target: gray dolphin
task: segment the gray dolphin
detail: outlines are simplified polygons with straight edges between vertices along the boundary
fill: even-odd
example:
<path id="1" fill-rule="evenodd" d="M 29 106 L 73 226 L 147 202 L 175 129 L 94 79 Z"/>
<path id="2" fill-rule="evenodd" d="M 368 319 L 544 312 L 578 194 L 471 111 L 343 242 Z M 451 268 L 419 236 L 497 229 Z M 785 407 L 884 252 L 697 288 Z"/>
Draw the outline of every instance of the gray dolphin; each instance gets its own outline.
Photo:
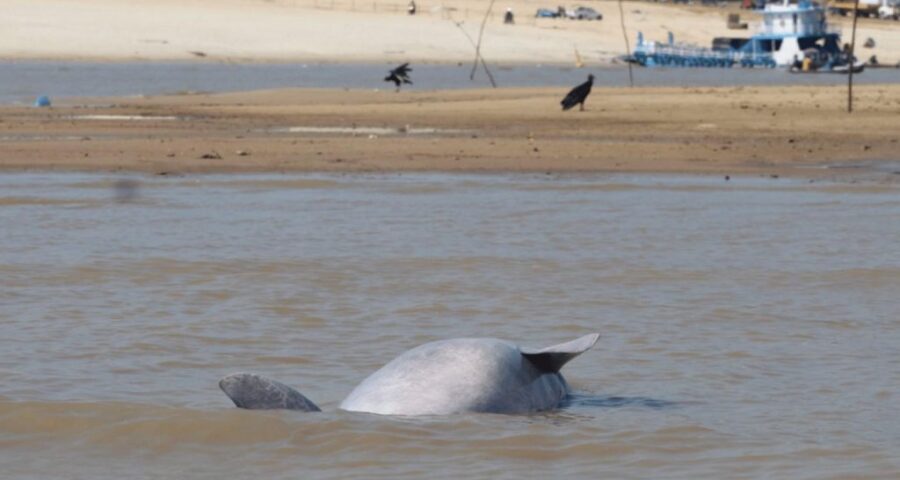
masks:
<path id="1" fill-rule="evenodd" d="M 486 338 L 464 338 L 429 342 L 405 352 L 369 376 L 353 390 L 340 406 L 342 410 L 389 415 L 443 415 L 468 412 L 482 412 L 512 414 L 542 411 L 557 408 L 569 393 L 568 385 L 559 371 L 566 363 L 592 347 L 599 338 L 599 334 L 589 334 L 572 341 L 541 349 L 524 349 L 508 341 Z M 279 382 L 255 374 L 240 373 L 224 377 L 218 384 L 237 407 L 249 409 L 286 409 L 306 411 L 320 411 L 316 405 L 297 391 Z"/>

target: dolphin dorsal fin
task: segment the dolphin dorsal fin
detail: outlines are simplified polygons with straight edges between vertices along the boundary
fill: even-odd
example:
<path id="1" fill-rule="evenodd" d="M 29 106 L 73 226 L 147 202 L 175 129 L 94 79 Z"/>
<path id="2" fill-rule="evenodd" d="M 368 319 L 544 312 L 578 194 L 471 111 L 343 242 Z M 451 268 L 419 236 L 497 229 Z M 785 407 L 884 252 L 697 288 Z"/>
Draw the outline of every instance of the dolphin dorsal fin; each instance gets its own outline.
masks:
<path id="1" fill-rule="evenodd" d="M 541 349 L 521 349 L 521 354 L 539 369 L 548 373 L 554 373 L 559 371 L 566 363 L 592 347 L 600 337 L 598 333 L 589 334 L 568 342 Z"/>

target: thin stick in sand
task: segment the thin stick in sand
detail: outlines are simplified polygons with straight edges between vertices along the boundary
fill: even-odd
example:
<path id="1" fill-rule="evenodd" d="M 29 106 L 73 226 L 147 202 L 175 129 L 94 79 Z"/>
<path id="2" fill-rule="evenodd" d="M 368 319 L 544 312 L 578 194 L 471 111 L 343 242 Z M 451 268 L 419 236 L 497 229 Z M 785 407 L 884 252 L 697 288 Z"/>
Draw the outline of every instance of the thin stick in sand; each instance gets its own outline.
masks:
<path id="1" fill-rule="evenodd" d="M 623 9 L 622 0 L 618 0 L 618 6 L 620 14 L 620 22 L 626 48 L 626 55 L 629 56 L 631 55 L 630 45 L 626 29 L 624 18 L 624 13 Z M 632 69 L 632 62 L 630 61 L 626 63 L 628 63 L 629 80 L 629 86 L 633 87 L 634 85 Z"/>
<path id="2" fill-rule="evenodd" d="M 462 27 L 463 22 L 458 22 L 452 21 L 459 29 L 468 40 L 473 47 L 476 47 L 476 61 L 480 60 L 481 63 L 488 77 L 493 88 L 497 88 L 497 85 L 491 72 L 488 67 L 486 62 L 483 57 L 478 50 L 476 43 L 466 31 Z M 474 69 L 470 79 L 471 81 L 474 77 Z"/>
<path id="3" fill-rule="evenodd" d="M 472 70 L 470 74 L 470 80 L 474 80 L 474 76 L 477 68 L 479 57 L 480 59 L 480 48 L 483 36 L 484 29 L 488 18 L 492 9 L 495 0 L 491 0 L 487 10 L 481 24 L 478 39 L 476 46 L 476 54 Z M 491 76 L 491 81 L 494 88 L 496 88 L 496 85 Z"/>
<path id="4" fill-rule="evenodd" d="M 849 57 L 848 61 L 849 65 L 848 80 L 848 95 L 847 112 L 852 113 L 853 72 L 855 51 L 855 45 L 857 21 L 859 13 L 858 6 L 859 8 L 859 0 L 855 0 L 854 7 L 854 11 L 852 32 Z"/>

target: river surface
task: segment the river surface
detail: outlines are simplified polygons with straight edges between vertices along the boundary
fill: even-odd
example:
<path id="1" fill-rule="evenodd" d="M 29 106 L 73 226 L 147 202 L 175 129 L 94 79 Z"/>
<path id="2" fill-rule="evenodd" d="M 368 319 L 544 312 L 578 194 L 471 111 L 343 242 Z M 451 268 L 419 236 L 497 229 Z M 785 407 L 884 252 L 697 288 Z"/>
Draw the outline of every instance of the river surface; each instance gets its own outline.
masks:
<path id="1" fill-rule="evenodd" d="M 300 87 L 311 88 L 394 89 L 393 85 L 382 80 L 395 64 L 343 64 L 291 63 L 233 64 L 193 62 L 126 62 L 116 63 L 49 61 L 0 61 L 0 104 L 31 104 L 39 94 L 52 98 L 173 94 L 187 92 L 218 92 Z M 792 74 L 783 69 L 635 68 L 633 72 L 635 86 L 684 86 L 697 87 L 771 85 L 846 85 L 846 75 L 828 74 Z M 611 87 L 629 86 L 628 68 L 622 67 L 585 68 L 579 69 L 548 65 L 493 65 L 491 71 L 499 87 L 559 87 L 564 90 L 586 80 L 588 73 L 596 74 L 595 85 Z M 489 79 L 481 68 L 471 80 L 471 63 L 456 65 L 432 64 L 412 64 L 412 85 L 403 85 L 404 90 L 420 90 L 490 87 Z M 854 84 L 870 84 L 900 83 L 900 68 L 870 69 L 854 76 Z"/>
<path id="2" fill-rule="evenodd" d="M 0 466 L 4 479 L 301 478 L 729 478 L 899 478 L 900 469 L 900 185 L 809 182 L 781 179 L 663 176 L 411 175 L 251 175 L 167 177 L 5 172 L 0 175 Z M 602 335 L 597 345 L 562 369 L 576 393 L 566 409 L 534 415 L 469 414 L 443 417 L 401 418 L 343 412 L 335 408 L 359 381 L 401 352 L 427 341 L 457 337 L 499 337 L 532 347 L 550 346 L 594 331 Z M 323 408 L 324 414 L 236 409 L 217 387 L 219 377 L 237 371 L 255 371 L 296 387 Z"/>

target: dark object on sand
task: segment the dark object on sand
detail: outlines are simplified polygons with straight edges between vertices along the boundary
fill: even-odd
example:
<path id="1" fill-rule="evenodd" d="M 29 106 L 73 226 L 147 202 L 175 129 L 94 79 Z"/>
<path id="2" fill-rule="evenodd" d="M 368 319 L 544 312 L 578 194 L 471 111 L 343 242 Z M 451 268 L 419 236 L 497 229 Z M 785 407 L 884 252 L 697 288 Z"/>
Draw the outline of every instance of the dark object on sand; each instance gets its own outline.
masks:
<path id="1" fill-rule="evenodd" d="M 586 82 L 579 85 L 571 90 L 561 102 L 562 108 L 564 110 L 570 109 L 576 105 L 580 104 L 580 110 L 584 111 L 584 103 L 588 95 L 590 94 L 594 78 L 593 74 L 589 74 Z"/>
<path id="2" fill-rule="evenodd" d="M 727 28 L 732 29 L 748 29 L 748 22 L 740 22 L 740 14 L 729 14 L 727 18 Z"/>
<path id="3" fill-rule="evenodd" d="M 514 15 L 511 9 L 509 8 L 508 7 L 504 15 L 504 24 L 514 24 Z"/>
<path id="4" fill-rule="evenodd" d="M 391 81 L 395 83 L 396 87 L 396 91 L 400 91 L 401 84 L 405 83 L 408 84 L 413 84 L 409 77 L 409 72 L 413 69 L 409 68 L 409 63 L 405 63 L 390 71 L 388 76 L 384 78 L 384 81 Z"/>

